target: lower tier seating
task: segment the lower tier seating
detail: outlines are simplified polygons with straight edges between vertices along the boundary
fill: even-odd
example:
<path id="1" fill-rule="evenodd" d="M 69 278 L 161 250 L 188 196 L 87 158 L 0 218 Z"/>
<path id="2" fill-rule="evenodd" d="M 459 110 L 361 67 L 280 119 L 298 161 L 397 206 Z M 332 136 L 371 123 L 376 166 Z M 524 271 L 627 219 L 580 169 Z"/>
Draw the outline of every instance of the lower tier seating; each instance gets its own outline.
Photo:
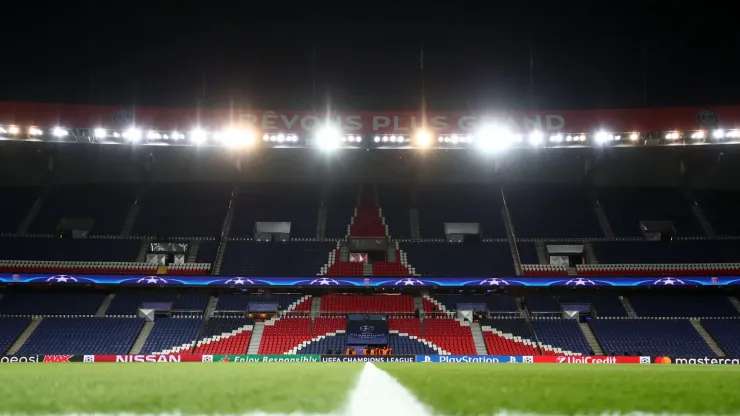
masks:
<path id="1" fill-rule="evenodd" d="M 543 346 L 543 350 L 550 351 L 546 346 L 550 346 L 554 348 L 554 353 L 558 355 L 561 351 L 565 353 L 579 353 L 585 355 L 589 355 L 591 349 L 576 319 L 536 319 L 532 321 L 533 327 L 539 341 Z"/>
<path id="2" fill-rule="evenodd" d="M 424 319 L 424 339 L 437 345 L 446 351 L 452 354 L 471 355 L 475 355 L 476 351 L 473 340 L 471 330 L 469 326 L 463 326 L 458 320 L 454 319 L 434 318 L 434 319 Z"/>
<path id="3" fill-rule="evenodd" d="M 200 319 L 184 318 L 160 318 L 154 321 L 154 325 L 142 348 L 141 353 L 145 354 L 158 353 L 171 350 L 175 347 L 180 347 L 188 343 L 193 343 L 195 340 L 202 321 Z"/>
<path id="4" fill-rule="evenodd" d="M 49 354 L 127 354 L 144 325 L 144 320 L 132 318 L 108 318 L 87 317 L 83 318 L 44 318 L 19 351 L 18 355 Z"/>
<path id="5" fill-rule="evenodd" d="M 740 356 L 740 320 L 734 319 L 705 319 L 701 321 L 702 325 L 728 357 L 736 357 Z"/>
<path id="6" fill-rule="evenodd" d="M 492 355 L 540 355 L 540 352 L 536 346 L 536 341 L 529 324 L 523 319 L 518 318 L 516 319 L 485 319 L 480 321 L 488 353 Z"/>
<path id="7" fill-rule="evenodd" d="M 410 338 L 410 337 L 392 333 L 389 333 L 388 338 L 388 344 L 391 348 L 394 355 L 437 355 L 440 353 L 422 340 Z"/>
<path id="8" fill-rule="evenodd" d="M 397 333 L 403 333 L 407 334 L 411 336 L 423 337 L 422 332 L 421 321 L 416 318 L 388 318 L 388 326 L 389 330 L 394 330 L 399 332 Z"/>
<path id="9" fill-rule="evenodd" d="M 247 318 L 225 318 L 215 317 L 208 319 L 198 340 L 193 349 L 193 353 L 198 354 L 242 354 L 246 353 L 251 337 L 252 331 L 254 324 L 254 320 Z"/>
<path id="10" fill-rule="evenodd" d="M 347 342 L 347 338 L 345 334 L 328 334 L 317 340 L 298 346 L 296 353 L 299 354 L 326 354 L 330 348 L 333 353 L 338 349 L 342 355 L 346 350 Z"/>
<path id="11" fill-rule="evenodd" d="M 311 318 L 284 318 L 266 322 L 263 334 L 259 348 L 259 354 L 282 354 L 303 342 L 311 339 Z"/>
<path id="12" fill-rule="evenodd" d="M 0 318 L 0 355 L 6 353 L 7 351 L 28 326 L 31 322 L 31 318 Z"/>
<path id="13" fill-rule="evenodd" d="M 643 355 L 660 356 L 664 355 L 673 356 L 716 356 L 688 320 L 638 320 L 622 319 L 618 320 L 602 319 L 595 319 L 589 323 L 599 343 L 606 354 L 622 354 L 626 352 L 633 355 L 639 353 Z"/>
<path id="14" fill-rule="evenodd" d="M 0 314 L 5 315 L 94 315 L 102 303 L 106 294 L 102 293 L 13 293 L 4 295 L 0 301 Z"/>

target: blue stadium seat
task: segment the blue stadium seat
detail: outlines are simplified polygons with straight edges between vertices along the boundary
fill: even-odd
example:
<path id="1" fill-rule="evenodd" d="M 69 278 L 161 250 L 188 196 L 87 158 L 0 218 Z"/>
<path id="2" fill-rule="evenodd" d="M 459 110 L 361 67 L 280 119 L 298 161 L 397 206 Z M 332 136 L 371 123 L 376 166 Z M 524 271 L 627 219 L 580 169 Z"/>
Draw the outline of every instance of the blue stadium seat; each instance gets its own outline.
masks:
<path id="1" fill-rule="evenodd" d="M 459 243 L 415 242 L 401 244 L 400 248 L 408 254 L 408 263 L 414 267 L 417 273 L 430 277 L 487 277 L 492 276 L 513 277 L 515 273 L 509 243 Z"/>
<path id="2" fill-rule="evenodd" d="M 593 246 L 597 257 L 602 264 L 640 263 L 650 264 L 671 263 L 723 263 L 740 262 L 740 241 L 732 240 L 676 240 L 671 242 L 649 241 L 622 241 L 594 242 Z"/>
<path id="3" fill-rule="evenodd" d="M 535 337 L 530 325 L 524 318 L 517 318 L 515 319 L 484 319 L 480 321 L 480 327 L 489 326 L 502 332 L 510 334 L 531 340 L 535 340 Z"/>
<path id="4" fill-rule="evenodd" d="M 522 264 L 540 264 L 536 249 L 535 243 L 529 242 L 517 242 L 516 244 L 520 259 Z"/>
<path id="5" fill-rule="evenodd" d="M 285 309 L 293 303 L 299 300 L 303 296 L 298 294 L 260 295 L 236 294 L 224 294 L 219 297 L 216 310 L 247 310 L 250 302 L 261 303 L 277 303 L 280 309 Z"/>
<path id="6" fill-rule="evenodd" d="M 345 238 L 358 201 L 359 186 L 353 185 L 346 185 L 342 186 L 334 185 L 327 193 L 323 201 L 323 203 L 327 210 L 326 219 L 326 237 L 331 238 Z"/>
<path id="7" fill-rule="evenodd" d="M 338 334 L 334 335 L 328 335 L 322 339 L 314 341 L 305 346 L 298 347 L 297 354 L 325 354 L 330 347 L 333 352 L 338 348 L 343 355 L 346 350 L 346 342 L 347 338 L 345 334 Z"/>
<path id="8" fill-rule="evenodd" d="M 605 294 L 576 291 L 571 293 L 560 293 L 557 297 L 561 305 L 566 304 L 573 304 L 586 303 L 591 305 L 596 312 L 597 316 L 612 317 L 626 317 L 627 313 L 616 294 Z"/>
<path id="9" fill-rule="evenodd" d="M 397 334 L 389 333 L 388 336 L 388 346 L 390 346 L 394 355 L 439 355 L 436 350 L 417 339 L 413 339 L 405 336 L 401 336 Z"/>
<path id="10" fill-rule="evenodd" d="M 143 319 L 127 318 L 89 318 L 44 318 L 18 352 L 19 355 L 52 354 L 128 354 L 144 323 Z"/>
<path id="11" fill-rule="evenodd" d="M 560 312 L 562 309 L 559 302 L 551 295 L 546 293 L 533 293 L 524 296 L 524 301 L 528 309 L 532 312 Z"/>
<path id="12" fill-rule="evenodd" d="M 740 223 L 738 220 L 738 212 L 740 212 L 740 192 L 730 191 L 694 190 L 693 194 L 703 213 L 711 225 L 717 235 L 734 236 L 740 235 Z"/>
<path id="13" fill-rule="evenodd" d="M 213 317 L 208 319 L 204 328 L 199 337 L 199 340 L 220 335 L 248 325 L 254 325 L 254 320 L 247 318 L 225 318 Z"/>
<path id="14" fill-rule="evenodd" d="M 106 295 L 103 293 L 13 293 L 4 295 L 0 301 L 0 315 L 92 315 L 96 313 Z"/>
<path id="15" fill-rule="evenodd" d="M 643 355 L 660 356 L 664 355 L 675 356 L 707 356 L 711 357 L 715 355 L 688 320 L 645 320 L 623 319 L 618 320 L 602 319 L 594 319 L 589 323 L 602 348 L 606 354 L 614 353 L 621 356 L 626 350 L 631 356 L 639 352 Z"/>
<path id="16" fill-rule="evenodd" d="M 170 350 L 174 347 L 178 347 L 195 341 L 202 322 L 202 319 L 182 318 L 160 318 L 155 320 L 154 325 L 141 351 L 142 354 L 160 353 L 164 350 Z"/>
<path id="17" fill-rule="evenodd" d="M 549 345 L 568 351 L 589 355 L 590 347 L 582 331 L 579 326 L 579 322 L 574 319 L 534 319 L 532 322 L 533 327 L 539 341 L 543 344 Z"/>
<path id="18" fill-rule="evenodd" d="M 515 312 L 518 310 L 515 298 L 509 295 L 456 295 L 438 294 L 433 297 L 442 304 L 449 310 L 457 310 L 457 305 L 463 303 L 484 303 L 487 307 L 489 311 L 496 312 Z"/>
<path id="19" fill-rule="evenodd" d="M 0 318 L 0 355 L 6 353 L 7 351 L 18 338 L 31 322 L 31 318 Z"/>
<path id="20" fill-rule="evenodd" d="M 105 184 L 103 185 L 66 186 L 54 187 L 49 193 L 30 227 L 28 232 L 49 234 L 56 233 L 61 218 L 91 218 L 94 222 L 89 234 L 104 235 L 117 235 L 121 233 L 126 217 L 134 202 L 136 194 L 135 186 Z"/>
<path id="21" fill-rule="evenodd" d="M 220 274 L 228 276 L 276 276 L 307 277 L 316 276 L 320 271 L 321 267 L 327 264 L 329 254 L 335 247 L 337 243 L 329 242 L 309 242 L 263 243 L 251 241 L 230 241 L 226 247 Z"/>
<path id="22" fill-rule="evenodd" d="M 406 239 L 411 237 L 410 209 L 411 204 L 409 188 L 401 186 L 384 185 L 378 187 L 379 204 L 382 209 L 382 214 L 386 221 L 389 233 L 392 238 L 397 238 Z"/>
<path id="23" fill-rule="evenodd" d="M 210 296 L 206 293 L 193 292 L 189 293 L 182 293 L 178 296 L 173 305 L 173 310 L 198 310 L 202 311 L 206 309 Z"/>
<path id="24" fill-rule="evenodd" d="M 125 315 L 130 315 L 134 316 L 138 314 L 138 309 L 141 308 L 143 302 L 173 302 L 177 299 L 177 294 L 158 291 L 140 291 L 123 291 L 116 294 L 106 311 L 106 316 Z"/>
<path id="25" fill-rule="evenodd" d="M 218 246 L 218 241 L 200 241 L 198 251 L 196 257 L 196 263 L 215 263 Z"/>

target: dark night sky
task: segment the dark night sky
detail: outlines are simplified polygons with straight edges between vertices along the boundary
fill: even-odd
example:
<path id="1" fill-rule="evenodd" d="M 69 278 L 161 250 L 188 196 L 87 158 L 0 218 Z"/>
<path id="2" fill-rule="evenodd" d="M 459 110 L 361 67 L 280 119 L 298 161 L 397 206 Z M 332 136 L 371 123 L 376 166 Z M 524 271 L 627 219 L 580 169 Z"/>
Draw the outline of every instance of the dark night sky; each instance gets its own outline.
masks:
<path id="1" fill-rule="evenodd" d="M 314 2 L 118 1 L 98 2 L 20 2 L 4 6 L 0 99 L 107 104 L 194 106 L 205 83 L 206 105 L 221 106 L 232 96 L 237 104 L 276 109 L 310 108 L 312 100 L 313 49 L 315 44 L 316 92 L 322 102 L 329 96 L 335 108 L 376 109 L 411 109 L 418 105 L 420 88 L 419 59 L 421 42 L 425 43 L 425 75 L 430 109 L 528 108 L 529 102 L 529 52 L 531 44 L 534 58 L 535 103 L 540 109 L 641 107 L 643 103 L 643 71 L 647 68 L 648 106 L 738 104 L 740 88 L 737 75 L 738 31 L 729 11 L 716 4 L 676 2 L 662 5 L 647 2 L 535 3 L 523 1 L 499 2 L 472 1 L 411 3 L 403 2 Z M 647 52 L 647 65 L 643 59 L 643 47 Z"/>

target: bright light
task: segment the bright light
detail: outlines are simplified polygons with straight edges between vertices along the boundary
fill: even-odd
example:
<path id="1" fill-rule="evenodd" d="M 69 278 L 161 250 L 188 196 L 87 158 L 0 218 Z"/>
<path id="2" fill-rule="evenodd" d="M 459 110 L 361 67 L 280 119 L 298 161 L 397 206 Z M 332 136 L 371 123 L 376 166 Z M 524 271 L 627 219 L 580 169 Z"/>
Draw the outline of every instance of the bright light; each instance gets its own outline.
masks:
<path id="1" fill-rule="evenodd" d="M 162 135 L 156 131 L 150 130 L 147 134 L 147 139 L 152 140 L 161 139 L 162 137 Z"/>
<path id="2" fill-rule="evenodd" d="M 0 127 L 0 134 L 4 134 L 7 133 L 7 130 L 5 129 L 1 126 Z"/>
<path id="3" fill-rule="evenodd" d="M 485 125 L 477 132 L 477 143 L 480 148 L 485 151 L 496 151 L 504 149 L 510 146 L 515 140 L 515 136 L 507 129 L 503 127 L 494 125 Z M 453 135 L 452 138 L 453 142 L 457 142 L 457 136 Z"/>
<path id="4" fill-rule="evenodd" d="M 95 138 L 101 139 L 106 137 L 106 130 L 102 128 L 96 128 L 93 133 Z"/>
<path id="5" fill-rule="evenodd" d="M 595 138 L 598 143 L 602 144 L 607 142 L 608 141 L 613 140 L 614 136 L 609 133 L 602 131 L 600 131 L 596 133 Z"/>
<path id="6" fill-rule="evenodd" d="M 214 137 L 218 140 L 225 146 L 232 148 L 240 148 L 245 146 L 250 145 L 254 142 L 254 135 L 251 131 L 240 129 L 229 129 L 220 133 Z"/>
<path id="7" fill-rule="evenodd" d="M 128 140 L 132 142 L 134 142 L 138 141 L 142 139 L 142 134 L 141 130 L 135 128 L 131 128 L 123 133 L 123 137 Z"/>
<path id="8" fill-rule="evenodd" d="M 706 136 L 705 135 L 704 131 L 696 131 L 691 134 L 691 138 L 694 139 L 702 139 Z"/>
<path id="9" fill-rule="evenodd" d="M 318 146 L 326 150 L 332 150 L 337 148 L 340 144 L 342 136 L 341 132 L 335 127 L 328 125 L 321 128 L 317 133 L 316 137 Z"/>
<path id="10" fill-rule="evenodd" d="M 52 132 L 53 136 L 61 138 L 61 137 L 65 137 L 68 135 L 68 131 L 65 129 L 61 127 L 55 127 Z"/>
<path id="11" fill-rule="evenodd" d="M 544 137 L 542 132 L 538 131 L 534 131 L 529 134 L 529 141 L 530 145 L 534 146 L 538 146 L 542 145 L 544 141 Z"/>
<path id="12" fill-rule="evenodd" d="M 550 138 L 550 142 L 557 143 L 559 143 L 563 141 L 563 137 L 562 134 L 558 133 L 559 134 L 551 135 Z"/>
<path id="13" fill-rule="evenodd" d="M 379 143 L 381 139 L 380 136 L 375 136 L 374 138 L 374 142 L 377 143 Z"/>
<path id="14" fill-rule="evenodd" d="M 671 140 L 677 140 L 679 137 L 679 133 L 677 132 L 668 132 L 667 134 L 666 132 L 665 138 Z"/>
<path id="15" fill-rule="evenodd" d="M 725 133 L 724 130 L 720 129 L 717 129 L 713 131 L 713 137 L 717 139 L 721 139 L 725 137 Z"/>
<path id="16" fill-rule="evenodd" d="M 382 142 L 388 142 L 389 139 L 388 136 L 383 136 L 382 138 Z"/>
<path id="17" fill-rule="evenodd" d="M 429 131 L 423 130 L 418 130 L 415 135 L 415 143 L 418 147 L 425 148 L 430 146 L 432 141 L 432 136 Z"/>
<path id="18" fill-rule="evenodd" d="M 206 132 L 203 130 L 199 128 L 194 128 L 196 129 L 191 130 L 189 135 L 191 142 L 198 144 L 201 144 L 205 142 L 207 138 Z"/>
<path id="19" fill-rule="evenodd" d="M 29 127 L 28 132 L 29 135 L 32 136 L 39 136 L 43 134 L 43 131 L 37 127 Z"/>
<path id="20" fill-rule="evenodd" d="M 19 127 L 15 126 L 9 126 L 8 131 L 8 133 L 12 135 L 16 135 L 19 134 L 20 130 Z"/>
<path id="21" fill-rule="evenodd" d="M 178 131 L 173 131 L 170 136 L 173 140 L 181 140 L 185 138 L 185 135 L 182 133 Z"/>
<path id="22" fill-rule="evenodd" d="M 632 141 L 636 141 L 638 140 L 640 136 L 639 133 L 633 132 L 634 133 L 630 133 L 629 138 Z"/>
<path id="23" fill-rule="evenodd" d="M 734 139 L 740 138 L 740 130 L 731 130 L 726 133 L 726 137 L 729 138 L 736 138 Z"/>

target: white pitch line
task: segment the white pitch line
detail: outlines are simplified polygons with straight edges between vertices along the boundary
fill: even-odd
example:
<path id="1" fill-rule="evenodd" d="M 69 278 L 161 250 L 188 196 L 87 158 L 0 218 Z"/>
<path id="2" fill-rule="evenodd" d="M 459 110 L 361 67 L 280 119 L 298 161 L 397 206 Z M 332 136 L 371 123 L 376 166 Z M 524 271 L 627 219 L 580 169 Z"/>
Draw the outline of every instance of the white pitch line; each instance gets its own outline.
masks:
<path id="1" fill-rule="evenodd" d="M 404 416 L 433 416 L 431 412 L 407 389 L 393 377 L 384 371 L 378 368 L 372 363 L 366 363 L 360 374 L 357 384 L 354 389 L 350 392 L 348 404 L 344 412 L 339 413 L 345 416 L 391 416 L 395 415 Z"/>

